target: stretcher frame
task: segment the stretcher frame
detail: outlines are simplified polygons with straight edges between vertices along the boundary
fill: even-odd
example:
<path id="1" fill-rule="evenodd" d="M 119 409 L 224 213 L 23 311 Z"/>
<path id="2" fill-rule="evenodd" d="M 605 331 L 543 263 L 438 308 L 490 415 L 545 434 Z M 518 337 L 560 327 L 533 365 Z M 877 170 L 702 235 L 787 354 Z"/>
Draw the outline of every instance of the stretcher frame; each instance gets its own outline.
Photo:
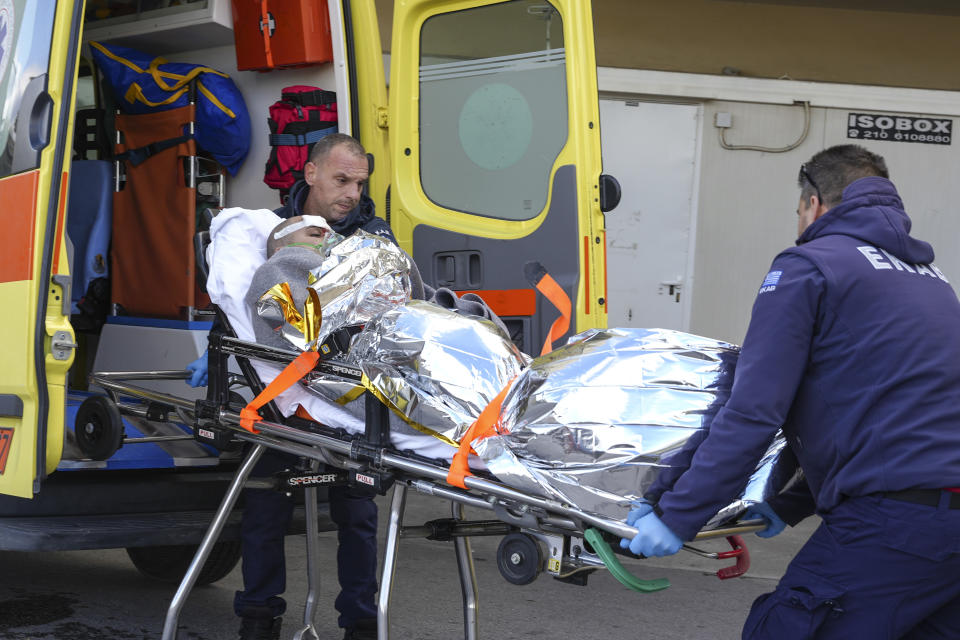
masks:
<path id="1" fill-rule="evenodd" d="M 98 372 L 90 375 L 91 382 L 105 389 L 115 402 L 126 395 L 169 409 L 182 419 L 189 418 L 195 435 L 206 432 L 252 445 L 240 464 L 166 613 L 162 640 L 176 640 L 180 612 L 244 487 L 263 483 L 247 480 L 264 451 L 272 449 L 305 458 L 314 472 L 323 464 L 370 478 L 382 495 L 393 486 L 377 606 L 378 640 L 389 640 L 390 603 L 401 537 L 419 536 L 454 542 L 463 603 L 464 639 L 478 640 L 478 590 L 469 537 L 480 535 L 502 535 L 519 531 L 539 539 L 548 548 L 547 572 L 562 580 L 584 585 L 583 575 L 604 566 L 617 572 L 583 541 L 591 527 L 619 538 L 633 538 L 638 530 L 620 521 L 597 515 L 557 501 L 523 493 L 482 474 L 465 477 L 465 490 L 446 484 L 448 463 L 393 449 L 390 444 L 388 408 L 366 392 L 366 432 L 362 437 L 295 417 L 283 420 L 271 402 L 263 408 L 268 418 L 254 423 L 254 432 L 240 426 L 241 416 L 229 406 L 229 387 L 239 379 L 226 371 L 227 356 L 234 355 L 253 391 L 263 387 L 249 361 L 253 359 L 286 366 L 299 354 L 212 333 L 209 348 L 210 380 L 207 400 L 193 401 L 130 384 L 129 380 L 173 377 L 174 372 Z M 319 640 L 315 622 L 320 581 L 317 486 L 304 486 L 307 524 L 307 594 L 302 625 L 293 636 L 295 640 Z M 742 574 L 750 562 L 738 534 L 764 529 L 763 521 L 745 521 L 726 528 L 701 532 L 696 539 L 727 537 L 735 551 L 710 554 L 685 545 L 685 549 L 712 558 L 737 557 L 737 565 L 717 572 L 722 579 Z M 451 519 L 413 527 L 402 526 L 408 490 L 412 490 L 451 502 Z M 329 379 L 358 384 L 362 370 L 334 359 L 320 360 L 313 371 Z M 639 592 L 664 589 L 665 581 L 643 581 L 628 576 L 626 584 Z M 492 512 L 496 519 L 471 522 L 464 520 L 464 505 Z M 177 372 L 177 377 L 186 377 L 186 372 Z"/>

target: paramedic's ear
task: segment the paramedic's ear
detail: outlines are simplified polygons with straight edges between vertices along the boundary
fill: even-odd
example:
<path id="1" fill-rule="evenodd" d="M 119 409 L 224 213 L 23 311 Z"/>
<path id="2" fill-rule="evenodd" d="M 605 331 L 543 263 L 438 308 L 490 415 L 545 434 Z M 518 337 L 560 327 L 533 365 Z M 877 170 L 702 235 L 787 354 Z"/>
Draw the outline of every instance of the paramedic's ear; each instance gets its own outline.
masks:
<path id="1" fill-rule="evenodd" d="M 307 161 L 304 166 L 304 179 L 308 185 L 312 187 L 316 178 L 317 170 L 318 169 L 316 164 L 310 161 Z"/>

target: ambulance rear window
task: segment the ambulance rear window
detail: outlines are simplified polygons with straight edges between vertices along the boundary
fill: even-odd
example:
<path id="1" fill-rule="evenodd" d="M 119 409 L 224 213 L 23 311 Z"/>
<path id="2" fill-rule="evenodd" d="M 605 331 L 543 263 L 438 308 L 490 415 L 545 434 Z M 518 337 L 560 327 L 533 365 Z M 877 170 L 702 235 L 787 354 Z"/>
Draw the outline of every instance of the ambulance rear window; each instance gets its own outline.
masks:
<path id="1" fill-rule="evenodd" d="M 546 206 L 552 167 L 567 138 L 568 121 L 563 30 L 559 12 L 545 1 L 516 0 L 508 2 L 434 16 L 425 22 L 421 33 L 420 86 L 420 124 L 421 183 L 426 196 L 442 207 L 505 220 L 524 220 L 536 217 Z"/>

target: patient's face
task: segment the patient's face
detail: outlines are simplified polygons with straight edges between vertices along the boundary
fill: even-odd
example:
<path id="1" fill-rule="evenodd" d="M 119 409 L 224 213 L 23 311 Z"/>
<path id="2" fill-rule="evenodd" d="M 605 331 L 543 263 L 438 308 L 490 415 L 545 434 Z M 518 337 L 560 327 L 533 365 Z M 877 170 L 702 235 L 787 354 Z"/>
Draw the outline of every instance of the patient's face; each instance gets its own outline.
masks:
<path id="1" fill-rule="evenodd" d="M 312 248 L 318 252 L 321 252 L 323 240 L 329 235 L 330 229 L 311 225 L 296 230 L 288 234 L 284 237 L 282 242 L 283 246 L 297 245 Z M 303 219 L 300 215 L 290 219 L 290 223 L 295 224 L 300 223 Z"/>
<path id="2" fill-rule="evenodd" d="M 325 237 L 329 234 L 328 230 L 319 227 L 309 226 L 294 232 L 289 235 L 289 244 L 299 244 L 319 247 Z"/>
<path id="3" fill-rule="evenodd" d="M 319 165 L 308 161 L 304 168 L 304 180 L 311 186 L 304 207 L 304 213 L 320 216 L 332 223 L 344 219 L 359 203 L 363 188 L 369 176 L 368 161 L 366 157 L 354 155 L 349 147 L 341 144 L 332 148 Z"/>
<path id="4" fill-rule="evenodd" d="M 332 232 L 321 217 L 295 216 L 276 226 L 271 232 L 268 238 L 266 249 L 267 256 L 271 257 L 274 253 L 285 247 L 292 246 L 300 246 L 314 250 L 318 253 L 323 254 L 326 242 Z"/>

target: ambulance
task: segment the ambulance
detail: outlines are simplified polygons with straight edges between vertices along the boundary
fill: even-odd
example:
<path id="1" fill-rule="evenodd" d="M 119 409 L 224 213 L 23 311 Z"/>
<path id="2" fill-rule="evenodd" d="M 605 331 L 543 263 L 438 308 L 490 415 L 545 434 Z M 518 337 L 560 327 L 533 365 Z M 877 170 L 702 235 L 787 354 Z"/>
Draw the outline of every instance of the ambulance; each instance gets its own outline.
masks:
<path id="1" fill-rule="evenodd" d="M 261 182 L 270 150 L 267 110 L 286 86 L 311 84 L 336 93 L 339 131 L 358 137 L 370 155 L 369 195 L 429 284 L 479 293 L 505 321 L 518 346 L 536 356 L 543 342 L 606 324 L 604 211 L 615 206 L 620 186 L 601 172 L 599 115 L 590 3 L 582 0 L 360 0 L 210 0 L 163 2 L 144 0 L 0 0 L 0 196 L 3 226 L 0 236 L 0 300 L 0 550 L 126 549 L 139 570 L 156 578 L 179 581 L 238 462 L 237 454 L 213 449 L 195 440 L 187 417 L 164 405 L 119 406 L 87 380 L 92 371 L 168 372 L 158 386 L 180 396 L 201 398 L 175 373 L 204 351 L 211 318 L 203 294 L 203 256 L 189 239 L 222 207 L 276 208 L 279 195 Z M 184 181 L 204 207 L 187 204 L 188 241 L 160 247 L 151 233 L 140 234 L 136 251 L 120 253 L 121 197 L 133 169 L 117 131 L 128 115 L 121 95 L 108 100 L 103 75 L 90 62 L 93 42 L 145 51 L 160 65 L 167 60 L 197 62 L 235 80 L 252 120 L 248 156 L 236 176 L 218 169 L 204 173 L 193 160 L 163 180 Z M 208 583 L 227 574 L 239 558 L 236 513 L 199 581 Z M 551 275 L 571 302 L 568 324 L 555 328 L 562 314 L 524 277 L 531 264 Z M 127 198 L 122 219 L 156 222 L 157 213 Z M 147 304 L 181 289 L 189 293 L 166 314 Z M 112 209 L 114 218 L 85 218 L 84 209 Z M 285 46 L 316 51 L 319 37 L 323 55 L 285 54 Z M 132 286 L 131 252 L 142 271 Z M 182 267 L 174 276 L 161 275 L 172 264 Z M 392 35 L 381 39 L 381 28 L 392 23 Z M 92 235 L 107 246 L 91 251 Z"/>

